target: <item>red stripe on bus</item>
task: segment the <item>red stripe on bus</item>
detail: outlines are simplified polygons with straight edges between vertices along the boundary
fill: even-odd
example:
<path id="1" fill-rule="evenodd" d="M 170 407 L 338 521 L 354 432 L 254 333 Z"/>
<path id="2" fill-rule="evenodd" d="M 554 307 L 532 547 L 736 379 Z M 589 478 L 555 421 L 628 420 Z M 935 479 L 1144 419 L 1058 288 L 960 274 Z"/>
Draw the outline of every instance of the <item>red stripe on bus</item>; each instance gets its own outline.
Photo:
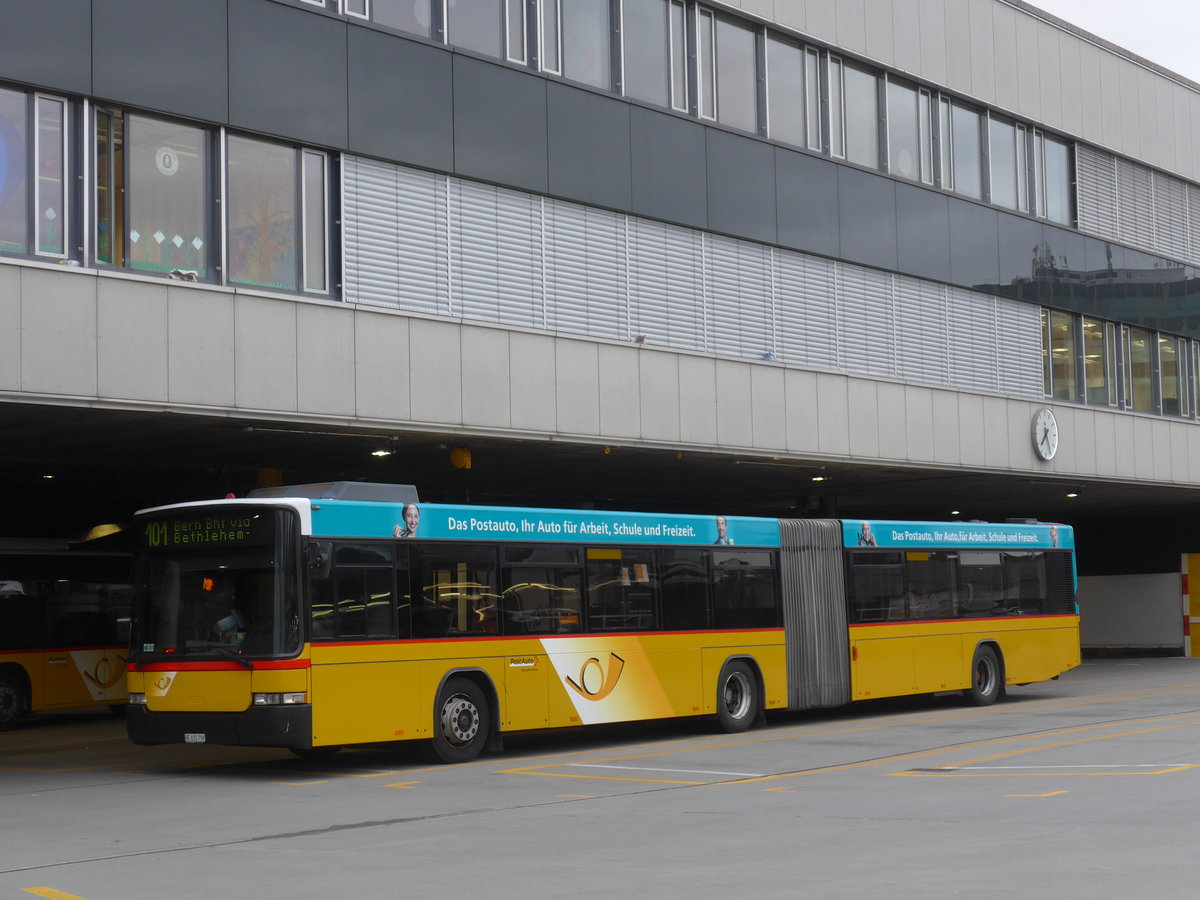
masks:
<path id="1" fill-rule="evenodd" d="M 397 637 L 376 641 L 311 641 L 312 647 L 375 647 L 393 643 L 439 643 L 446 642 L 465 643 L 483 643 L 489 641 L 562 641 L 570 638 L 593 637 L 656 637 L 664 635 L 727 635 L 782 634 L 783 628 L 753 628 L 731 629 L 723 628 L 698 631 L 572 631 L 567 634 L 541 635 L 458 635 L 454 637 Z"/>
<path id="2" fill-rule="evenodd" d="M 232 661 L 187 661 L 182 659 L 167 662 L 129 663 L 129 671 L 138 672 L 167 671 L 220 671 L 245 670 L 245 665 Z M 284 670 L 307 669 L 311 667 L 311 662 L 307 659 L 279 660 L 249 660 L 255 670 Z"/>
<path id="3" fill-rule="evenodd" d="M 910 619 L 901 619 L 888 621 L 861 623 L 850 623 L 849 628 L 860 628 L 906 626 L 919 626 L 933 624 L 960 624 L 990 622 L 1008 622 L 1021 621 L 1025 622 L 1044 619 L 1055 619 L 1078 618 L 1077 614 L 1073 613 L 1066 614 L 1046 614 L 1019 616 L 1002 616 L 971 618 Z"/>

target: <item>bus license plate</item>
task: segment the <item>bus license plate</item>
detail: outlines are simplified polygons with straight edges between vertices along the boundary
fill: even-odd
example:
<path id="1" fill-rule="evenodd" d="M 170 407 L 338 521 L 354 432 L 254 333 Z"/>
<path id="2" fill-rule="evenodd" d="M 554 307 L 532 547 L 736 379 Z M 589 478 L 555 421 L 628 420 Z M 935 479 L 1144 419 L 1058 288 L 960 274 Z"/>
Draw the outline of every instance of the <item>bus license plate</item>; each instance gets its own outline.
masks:
<path id="1" fill-rule="evenodd" d="M 202 733 L 184 733 L 184 743 L 206 743 L 206 734 Z"/>

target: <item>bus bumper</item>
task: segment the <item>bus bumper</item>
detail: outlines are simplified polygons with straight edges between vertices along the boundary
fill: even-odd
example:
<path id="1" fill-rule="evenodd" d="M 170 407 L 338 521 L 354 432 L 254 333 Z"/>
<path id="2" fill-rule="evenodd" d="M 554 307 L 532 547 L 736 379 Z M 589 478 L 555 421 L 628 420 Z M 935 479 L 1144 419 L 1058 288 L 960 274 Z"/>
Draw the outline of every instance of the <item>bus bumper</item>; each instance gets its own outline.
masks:
<path id="1" fill-rule="evenodd" d="M 178 743 L 204 743 L 241 746 L 312 748 L 312 711 L 310 705 L 252 707 L 242 712 L 218 713 L 152 712 L 144 706 L 130 705 L 126 712 L 127 733 L 133 743 L 147 745 Z"/>

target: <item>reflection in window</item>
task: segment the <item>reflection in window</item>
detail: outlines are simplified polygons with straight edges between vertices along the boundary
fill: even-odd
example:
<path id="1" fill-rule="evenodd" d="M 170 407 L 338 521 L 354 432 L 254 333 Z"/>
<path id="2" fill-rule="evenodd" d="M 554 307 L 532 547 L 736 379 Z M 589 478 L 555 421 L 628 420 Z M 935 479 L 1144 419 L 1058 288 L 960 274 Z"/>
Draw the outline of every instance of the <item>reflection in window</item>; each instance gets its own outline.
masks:
<path id="1" fill-rule="evenodd" d="M 303 242 L 304 252 L 305 290 L 324 294 L 329 291 L 328 262 L 329 237 L 327 232 L 328 212 L 328 188 L 327 155 L 313 151 L 304 151 L 303 157 L 304 175 L 304 188 L 302 197 L 304 210 L 304 233 Z"/>
<path id="2" fill-rule="evenodd" d="M 1115 351 L 1115 329 L 1113 324 L 1085 318 L 1082 323 L 1083 337 L 1083 361 L 1086 397 L 1086 403 L 1096 405 L 1116 405 Z"/>
<path id="3" fill-rule="evenodd" d="M 1043 190 L 1045 205 L 1045 217 L 1051 221 L 1070 225 L 1072 220 L 1071 209 L 1070 159 L 1069 145 L 1061 141 L 1039 134 L 1040 156 L 1042 167 L 1040 179 L 1043 183 Z"/>
<path id="4" fill-rule="evenodd" d="M 587 622 L 589 631 L 615 631 L 648 630 L 656 628 L 655 598 L 657 583 L 654 550 L 607 548 L 589 548 L 587 552 Z"/>
<path id="5" fill-rule="evenodd" d="M 478 52 L 496 58 L 505 58 L 503 45 L 508 34 L 508 5 L 522 5 L 519 0 L 448 0 L 446 7 L 446 39 L 449 44 Z M 524 58 L 523 39 L 520 46 L 509 50 L 510 57 L 515 51 L 519 60 Z M 514 15 L 523 15 L 522 10 L 516 10 Z"/>
<path id="6" fill-rule="evenodd" d="M 1044 345 L 1043 349 L 1046 390 L 1048 395 L 1061 400 L 1073 401 L 1077 400 L 1076 375 L 1076 346 L 1074 318 L 1071 314 L 1057 311 L 1043 311 Z"/>
<path id="7" fill-rule="evenodd" d="M 611 30 L 609 7 L 609 0 L 561 0 L 562 36 L 562 74 L 569 79 L 605 89 L 610 89 L 612 85 L 609 37 Z"/>
<path id="8" fill-rule="evenodd" d="M 543 71 L 561 74 L 560 0 L 543 0 L 538 5 L 539 63 Z"/>
<path id="9" fill-rule="evenodd" d="M 1165 415 L 1181 415 L 1185 413 L 1184 401 L 1185 397 L 1183 376 L 1185 360 L 1184 340 L 1160 335 L 1158 345 L 1161 392 L 1161 412 Z"/>
<path id="10" fill-rule="evenodd" d="M 100 109 L 95 113 L 96 143 L 96 216 L 95 255 L 98 262 L 114 265 L 124 265 L 124 206 L 122 200 L 124 189 L 124 121 L 119 114 Z"/>
<path id="11" fill-rule="evenodd" d="M 929 94 L 889 80 L 887 87 L 887 101 L 889 160 L 889 171 L 902 177 L 932 184 L 932 142 Z"/>
<path id="12" fill-rule="evenodd" d="M 807 131 L 805 77 L 805 52 L 801 47 L 768 34 L 766 53 L 768 122 L 768 133 L 771 138 L 800 146 L 807 146 Z"/>
<path id="13" fill-rule="evenodd" d="M 698 103 L 699 115 L 703 118 L 716 119 L 715 27 L 714 16 L 711 11 L 701 9 L 698 14 L 698 38 L 697 55 L 701 62 L 698 67 Z"/>
<path id="14" fill-rule="evenodd" d="M 116 177 L 111 184 L 116 190 L 108 198 L 108 209 L 98 208 L 98 230 L 112 228 L 122 219 L 117 209 L 124 204 L 123 249 L 121 241 L 97 233 L 97 258 L 115 265 L 159 273 L 180 271 L 199 278 L 209 277 L 209 212 L 211 204 L 208 188 L 209 158 L 207 133 L 202 129 L 142 116 L 129 115 L 125 121 L 123 145 L 115 140 L 120 137 L 115 116 L 97 116 L 97 154 L 107 153 L 115 172 L 121 172 L 122 160 L 128 171 L 127 189 L 122 197 Z"/>
<path id="15" fill-rule="evenodd" d="M 845 158 L 844 92 L 843 88 L 842 65 L 839 59 L 830 57 L 828 63 L 829 74 L 828 79 L 830 130 L 830 152 L 832 156 L 839 158 Z"/>
<path id="16" fill-rule="evenodd" d="M 725 125 L 753 132 L 757 127 L 757 100 L 756 87 L 757 75 L 755 30 L 719 17 L 716 21 L 716 58 L 717 120 Z"/>
<path id="17" fill-rule="evenodd" d="M 873 168 L 879 168 L 879 147 L 877 77 L 873 73 L 843 64 L 842 68 L 843 76 L 842 94 L 844 107 L 843 114 L 845 157 L 848 161 Z"/>
<path id="18" fill-rule="evenodd" d="M 722 551 L 713 553 L 712 575 L 714 626 L 733 628 L 775 627 L 779 625 L 780 616 L 773 564 L 773 553 L 761 551 Z"/>
<path id="19" fill-rule="evenodd" d="M 671 71 L 669 63 L 670 38 L 668 17 L 670 4 L 665 0 L 623 0 L 623 35 L 624 94 L 662 106 L 668 106 Z"/>
<path id="20" fill-rule="evenodd" d="M 711 614 L 708 601 L 709 574 L 708 569 L 708 554 L 702 550 L 659 549 L 662 626 L 665 630 L 685 630 L 711 627 Z"/>
<path id="21" fill-rule="evenodd" d="M 0 252 L 26 253 L 28 246 L 27 230 L 28 226 L 27 150 L 27 105 L 26 94 L 0 89 Z"/>
<path id="22" fill-rule="evenodd" d="M 953 191 L 977 199 L 982 199 L 982 163 L 980 129 L 980 118 L 979 113 L 956 104 L 951 104 L 951 163 L 953 170 Z"/>
<path id="23" fill-rule="evenodd" d="M 991 201 L 1006 208 L 1027 211 L 1029 203 L 1024 195 L 1025 175 L 1025 130 L 995 117 L 989 117 L 989 141 Z"/>
<path id="24" fill-rule="evenodd" d="M 1126 406 L 1137 411 L 1154 412 L 1152 353 L 1154 349 L 1151 333 L 1145 329 L 1130 327 L 1124 327 L 1125 359 Z"/>
<path id="25" fill-rule="evenodd" d="M 60 256 L 65 256 L 66 203 L 66 142 L 65 101 L 39 96 L 36 103 L 37 141 L 36 167 L 37 175 L 35 204 L 37 237 L 36 243 L 39 253 Z"/>
<path id="26" fill-rule="evenodd" d="M 502 597 L 503 629 L 504 634 L 553 634 L 578 632 L 582 630 L 581 571 L 577 566 L 561 567 L 521 565 L 505 567 L 504 589 Z"/>
<path id="27" fill-rule="evenodd" d="M 381 25 L 428 38 L 431 36 L 431 15 L 430 0 L 372 0 L 369 19 Z M 366 15 L 365 9 L 361 12 L 347 7 L 347 12 L 353 15 Z M 365 0 L 360 0 L 354 5 L 361 9 L 365 4 Z"/>
<path id="28" fill-rule="evenodd" d="M 450 637 L 479 634 L 492 634 L 497 632 L 497 602 L 495 554 L 490 548 L 471 546 L 448 548 L 421 546 L 412 554 L 412 573 L 411 625 L 413 637 Z"/>
<path id="29" fill-rule="evenodd" d="M 880 622 L 905 618 L 904 577 L 900 554 L 895 552 L 859 553 L 854 554 L 851 583 L 851 617 L 853 622 Z"/>
<path id="30" fill-rule="evenodd" d="M 230 136 L 227 147 L 228 169 L 228 277 L 230 282 L 290 290 L 296 288 L 296 152 L 290 147 Z"/>
<path id="31" fill-rule="evenodd" d="M 906 552 L 907 596 L 907 614 L 909 619 L 939 619 L 952 618 L 956 615 L 959 602 L 958 581 L 958 553 L 931 551 Z"/>

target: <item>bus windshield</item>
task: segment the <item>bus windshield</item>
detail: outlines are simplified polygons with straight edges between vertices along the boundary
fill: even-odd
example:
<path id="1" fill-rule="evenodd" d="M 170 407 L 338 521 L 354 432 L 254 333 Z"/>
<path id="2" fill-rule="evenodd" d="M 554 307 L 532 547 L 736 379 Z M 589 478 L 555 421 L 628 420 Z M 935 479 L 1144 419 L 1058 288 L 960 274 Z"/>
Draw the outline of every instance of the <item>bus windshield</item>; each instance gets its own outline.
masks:
<path id="1" fill-rule="evenodd" d="M 135 659 L 194 657 L 267 657 L 293 655 L 299 650 L 299 620 L 294 555 L 283 535 L 293 533 L 283 526 L 289 513 L 269 509 L 243 517 L 198 518 L 194 513 L 157 518 L 144 522 L 142 549 L 136 564 L 132 648 Z"/>

